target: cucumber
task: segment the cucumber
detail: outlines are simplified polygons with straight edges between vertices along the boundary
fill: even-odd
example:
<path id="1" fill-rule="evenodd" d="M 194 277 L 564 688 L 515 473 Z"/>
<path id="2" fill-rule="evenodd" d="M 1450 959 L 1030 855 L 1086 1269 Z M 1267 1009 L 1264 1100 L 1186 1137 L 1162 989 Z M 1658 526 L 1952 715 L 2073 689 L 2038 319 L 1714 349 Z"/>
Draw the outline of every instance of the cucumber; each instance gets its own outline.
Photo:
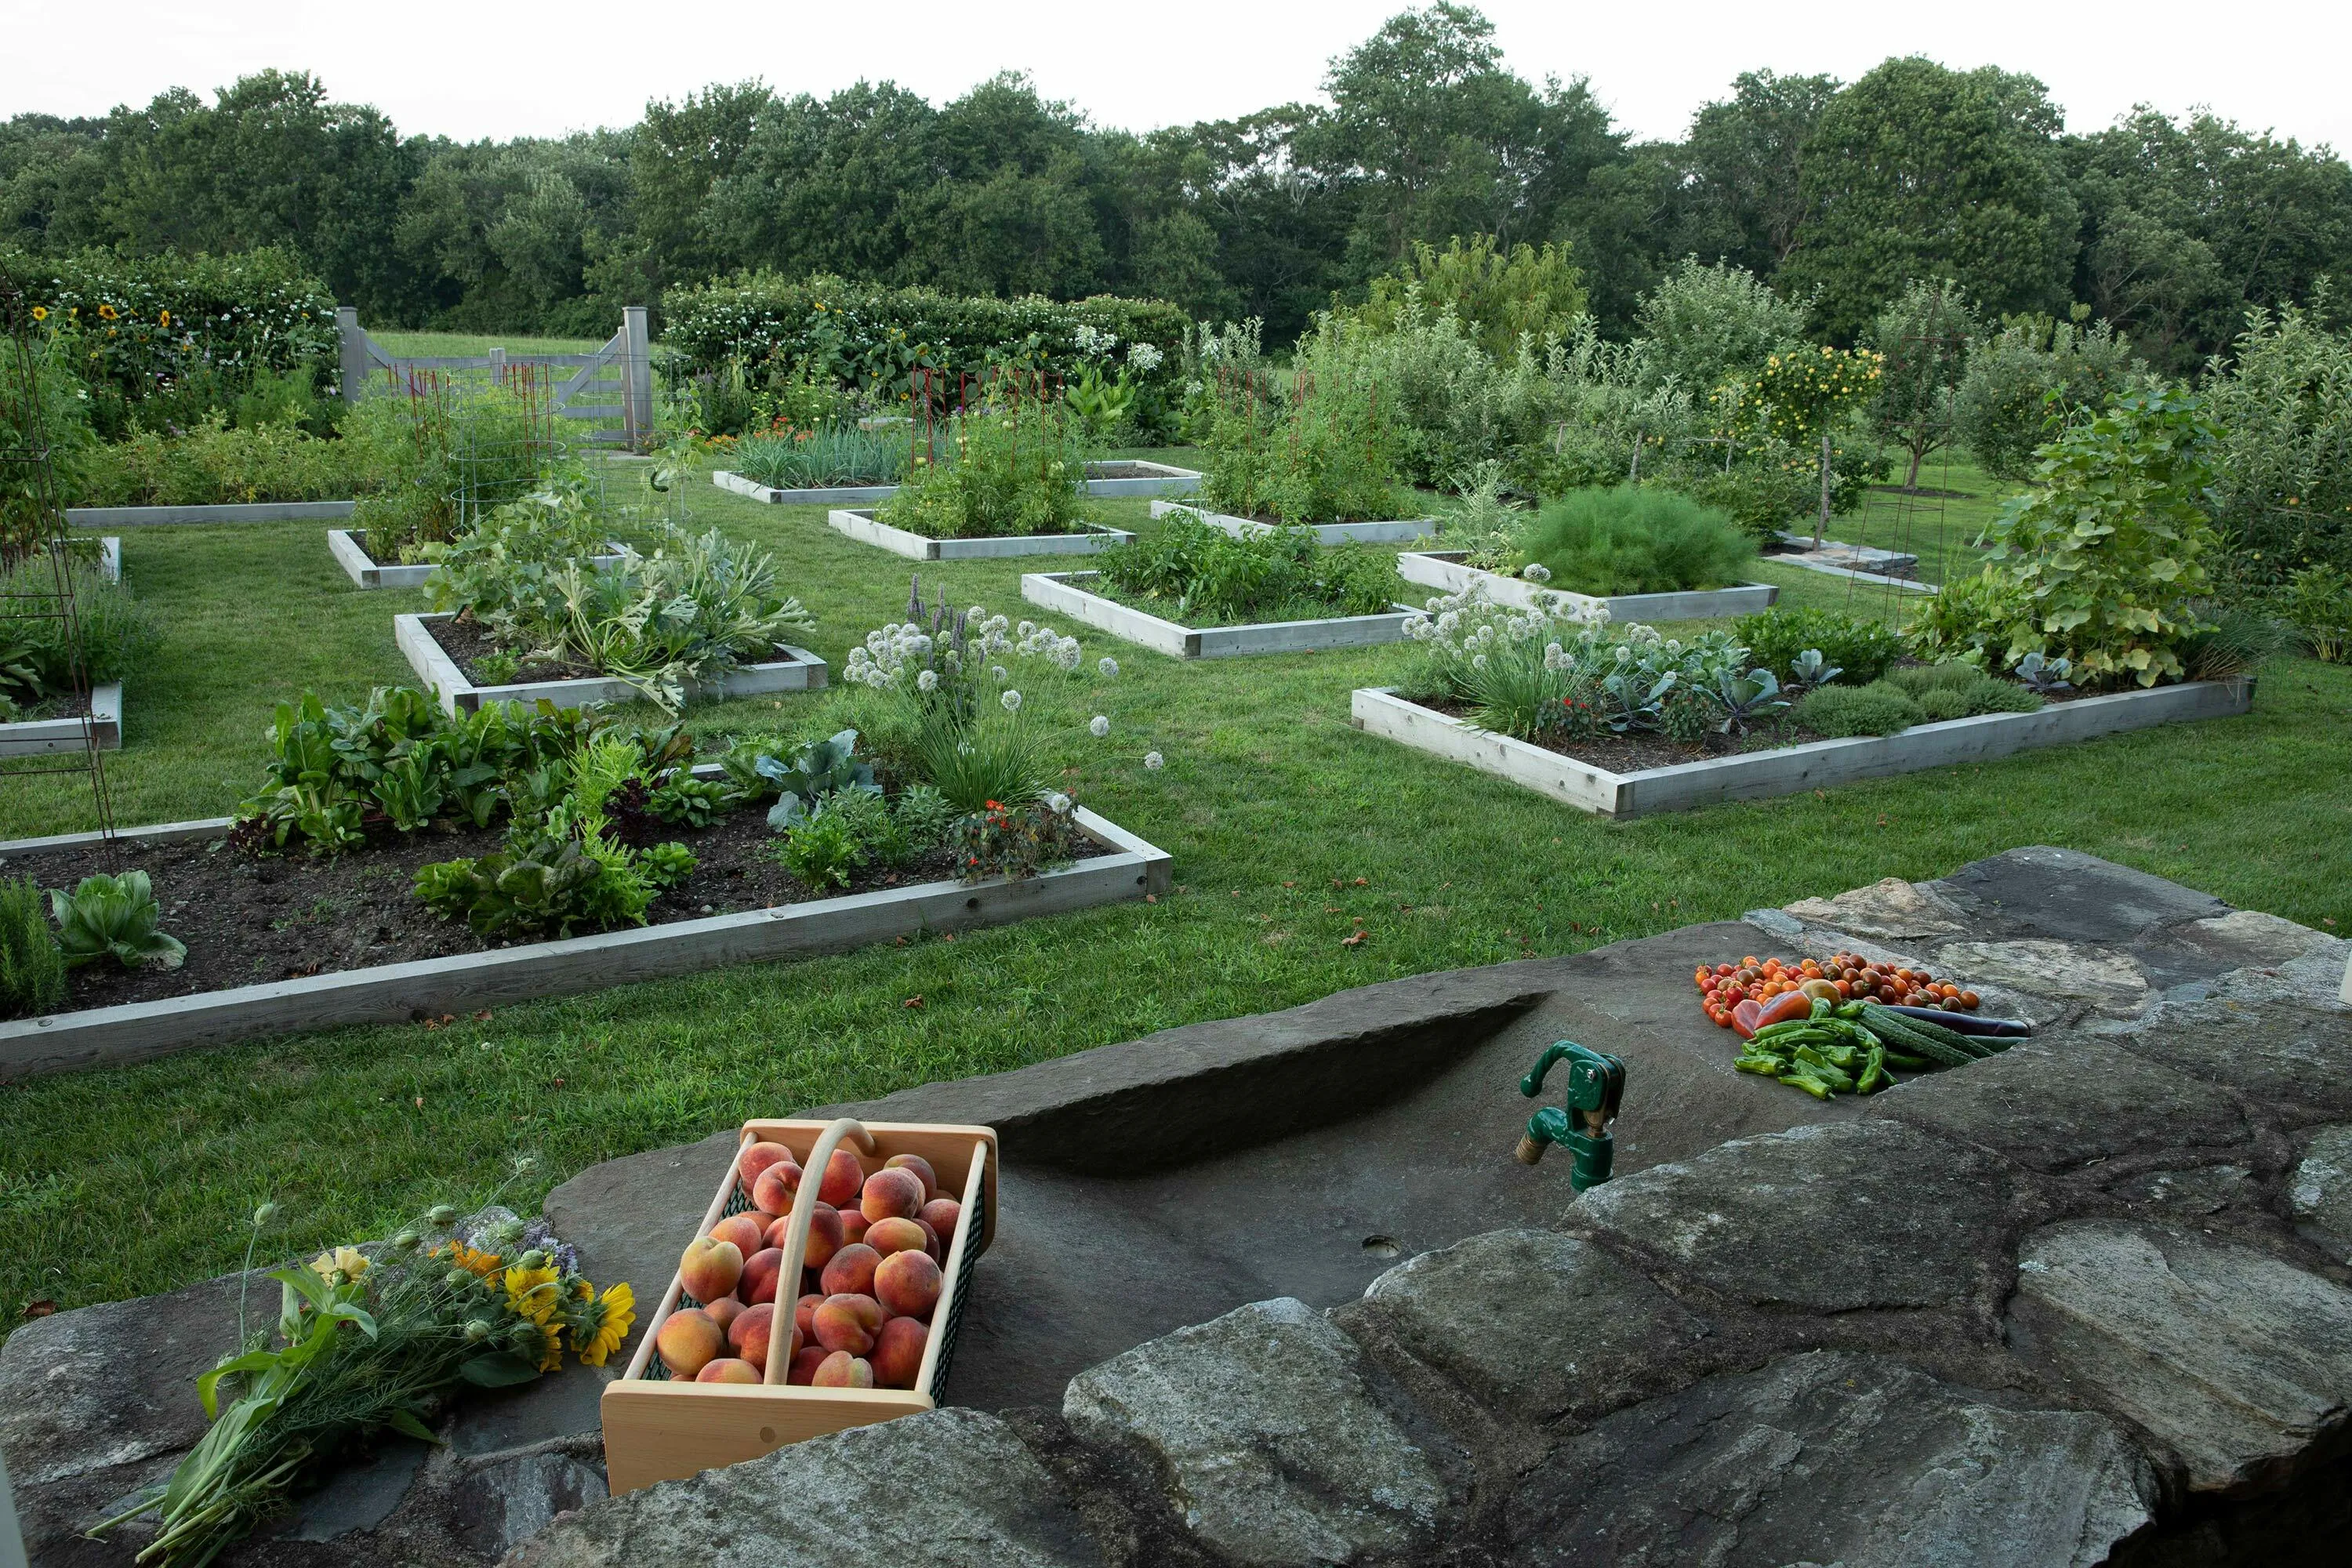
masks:
<path id="1" fill-rule="evenodd" d="M 1883 1008 L 1874 1006 L 1864 1009 L 1864 1025 L 1884 1044 L 1908 1056 L 1919 1057 L 1942 1067 L 1961 1067 L 1978 1058 L 1971 1052 L 1947 1045 L 1910 1026 L 1909 1021 L 1886 1013 Z"/>

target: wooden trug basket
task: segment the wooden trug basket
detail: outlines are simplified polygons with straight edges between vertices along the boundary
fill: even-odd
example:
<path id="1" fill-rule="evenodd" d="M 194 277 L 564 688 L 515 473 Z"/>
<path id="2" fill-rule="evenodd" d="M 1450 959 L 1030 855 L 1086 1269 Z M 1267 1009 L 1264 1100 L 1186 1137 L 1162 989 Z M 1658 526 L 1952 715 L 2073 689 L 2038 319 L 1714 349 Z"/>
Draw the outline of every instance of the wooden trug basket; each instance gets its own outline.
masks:
<path id="1" fill-rule="evenodd" d="M 672 1381 L 654 1349 L 657 1329 L 672 1311 L 694 1306 L 676 1271 L 657 1310 L 647 1317 L 627 1370 L 603 1391 L 601 1406 L 609 1489 L 613 1495 L 759 1457 L 791 1443 L 934 1407 L 945 1384 L 976 1259 L 993 1236 L 998 1162 L 995 1132 L 990 1127 L 859 1122 L 847 1117 L 837 1121 L 757 1121 L 746 1122 L 696 1237 L 706 1235 L 723 1216 L 752 1208 L 735 1175 L 742 1147 L 761 1140 L 787 1146 L 809 1174 L 801 1182 L 778 1289 L 777 1333 L 761 1385 Z M 945 1238 L 941 1293 L 913 1390 L 816 1388 L 785 1384 L 793 1306 L 798 1296 L 802 1258 L 825 1161 L 836 1144 L 850 1149 L 868 1175 L 895 1154 L 920 1155 L 961 1200 L 955 1235 Z M 966 1173 L 960 1186 L 953 1186 L 954 1171 Z"/>

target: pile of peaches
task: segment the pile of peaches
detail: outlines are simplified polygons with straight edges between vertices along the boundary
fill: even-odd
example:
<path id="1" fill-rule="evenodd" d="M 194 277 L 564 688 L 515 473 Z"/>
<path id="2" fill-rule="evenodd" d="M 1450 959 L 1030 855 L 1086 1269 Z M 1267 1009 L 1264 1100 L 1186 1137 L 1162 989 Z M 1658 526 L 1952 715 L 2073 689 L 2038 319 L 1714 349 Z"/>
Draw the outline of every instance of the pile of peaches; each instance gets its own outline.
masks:
<path id="1" fill-rule="evenodd" d="M 943 1282 L 944 1252 L 961 1211 L 922 1157 L 899 1153 L 867 1176 L 853 1152 L 836 1148 L 820 1179 L 790 1335 L 788 1384 L 839 1388 L 914 1388 Z M 671 1312 L 656 1334 L 656 1350 L 673 1379 L 759 1384 L 765 1377 L 786 1237 L 803 1173 L 789 1148 L 762 1141 L 747 1145 L 739 1157 L 736 1179 L 754 1207 L 722 1219 L 688 1246 L 680 1262 L 681 1289 L 701 1305 Z"/>

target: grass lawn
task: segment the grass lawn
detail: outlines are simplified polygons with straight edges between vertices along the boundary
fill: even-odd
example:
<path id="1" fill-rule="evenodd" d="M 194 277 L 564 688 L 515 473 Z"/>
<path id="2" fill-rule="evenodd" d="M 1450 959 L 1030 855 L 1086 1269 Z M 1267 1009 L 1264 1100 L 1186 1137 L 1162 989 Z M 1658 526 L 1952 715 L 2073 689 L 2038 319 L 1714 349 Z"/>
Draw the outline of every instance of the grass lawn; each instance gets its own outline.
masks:
<path id="1" fill-rule="evenodd" d="M 745 1118 L 1017 1065 L 1183 1023 L 1295 1005 L 1350 985 L 1444 967 L 1563 952 L 1896 876 L 1920 879 L 2021 843 L 2071 845 L 2310 924 L 2352 925 L 2352 793 L 2344 788 L 2352 670 L 2291 659 L 2271 668 L 2252 717 L 2156 730 L 1990 763 L 1618 825 L 1571 811 L 1496 779 L 1356 732 L 1346 720 L 1349 689 L 1391 680 L 1408 652 L 1393 647 L 1184 664 L 1061 622 L 1122 674 L 1025 686 L 1035 713 L 1068 725 L 1107 713 L 1111 737 L 1073 740 L 1068 781 L 1083 801 L 1174 853 L 1177 891 L 1168 899 L 837 957 L 751 966 L 505 1009 L 448 1028 L 366 1027 L 185 1054 L 137 1067 L 0 1087 L 0 1326 L 37 1299 L 65 1306 L 167 1289 L 235 1266 L 253 1205 L 284 1204 L 276 1253 L 382 1232 L 425 1204 L 481 1197 L 525 1151 L 540 1164 L 507 1195 L 520 1209 L 590 1162 L 695 1138 Z M 309 686 L 342 698 L 406 676 L 389 624 L 420 592 L 359 592 L 334 568 L 317 524 L 128 530 L 125 571 L 170 631 L 166 649 L 127 684 L 126 749 L 109 762 L 123 823 L 226 813 L 255 778 L 270 701 Z M 913 564 L 831 531 L 820 509 L 768 507 L 702 486 L 697 517 L 771 546 L 821 626 L 814 645 L 837 667 L 855 638 L 903 613 Z M 1048 620 L 1018 600 L 1022 559 L 924 568 L 957 602 Z M 0 794 L 0 835 L 79 827 L 69 791 L 18 781 Z M 708 734 L 789 722 L 822 698 L 727 703 L 694 716 Z M 1878 605 L 1841 580 L 1768 566 L 1791 603 Z M 1109 521 L 1143 525 L 1149 503 L 1102 502 Z"/>

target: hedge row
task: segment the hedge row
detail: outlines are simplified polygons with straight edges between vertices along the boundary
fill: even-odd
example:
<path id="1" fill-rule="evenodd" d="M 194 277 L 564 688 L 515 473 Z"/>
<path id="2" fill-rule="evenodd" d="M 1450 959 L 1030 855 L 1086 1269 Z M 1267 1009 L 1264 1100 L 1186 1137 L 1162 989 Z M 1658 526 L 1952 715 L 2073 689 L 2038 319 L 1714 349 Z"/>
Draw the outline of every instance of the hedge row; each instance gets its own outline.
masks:
<path id="1" fill-rule="evenodd" d="M 1014 299 L 956 296 L 921 288 L 892 289 L 824 277 L 793 281 L 768 272 L 666 291 L 662 341 L 696 371 L 716 371 L 729 362 L 823 377 L 877 396 L 903 395 L 910 372 L 921 365 L 953 375 L 983 376 L 998 364 L 1012 363 L 1069 378 L 1088 362 L 1128 368 L 1133 345 L 1146 343 L 1158 353 L 1158 364 L 1133 372 L 1148 391 L 1169 386 L 1180 372 L 1180 345 L 1190 319 L 1180 308 L 1165 302 L 1102 295 L 1069 304 L 1034 296 Z M 1080 350 L 1081 328 L 1118 339 L 1108 358 Z"/>

